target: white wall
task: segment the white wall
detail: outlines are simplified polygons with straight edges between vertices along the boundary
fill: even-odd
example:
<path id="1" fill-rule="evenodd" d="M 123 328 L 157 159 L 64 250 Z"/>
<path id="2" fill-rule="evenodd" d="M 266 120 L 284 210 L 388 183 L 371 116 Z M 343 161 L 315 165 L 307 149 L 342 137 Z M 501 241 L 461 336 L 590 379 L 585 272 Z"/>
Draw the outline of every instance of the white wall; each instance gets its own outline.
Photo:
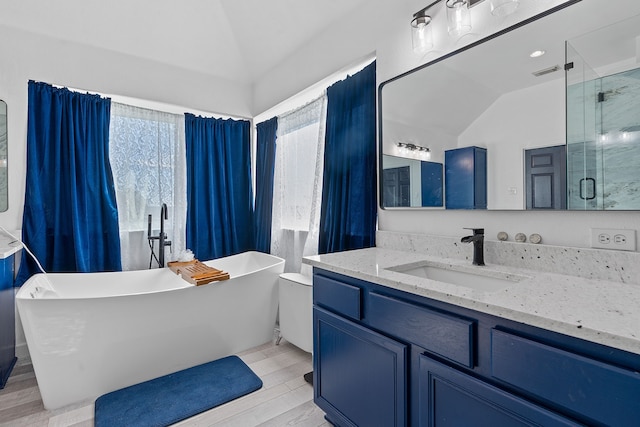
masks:
<path id="1" fill-rule="evenodd" d="M 565 144 L 565 113 L 564 78 L 559 78 L 552 81 L 509 93 L 500 97 L 458 137 L 458 146 L 462 147 L 474 145 L 487 148 L 488 192 L 488 205 L 490 209 L 523 209 L 525 205 L 524 196 L 524 150 Z"/>
<path id="2" fill-rule="evenodd" d="M 256 84 L 254 104 L 257 112 L 276 104 L 357 58 L 375 50 L 377 55 L 378 84 L 390 78 L 456 49 L 456 41 L 443 39 L 443 15 L 439 9 L 434 16 L 437 52 L 430 53 L 421 58 L 416 56 L 411 49 L 409 22 L 413 13 L 427 5 L 430 1 L 412 1 L 373 0 L 367 3 L 367 8 L 357 11 L 359 16 L 348 16 L 275 69 Z M 590 247 L 590 227 L 602 227 L 636 229 L 636 235 L 640 238 L 640 215 L 636 212 L 572 212 L 486 211 L 379 210 L 379 230 L 402 231 L 451 236 L 464 236 L 463 227 L 485 227 L 488 238 L 494 240 L 498 231 L 507 231 L 511 237 L 520 231 L 526 234 L 539 233 L 546 244 Z M 457 42 L 464 44 L 478 39 L 562 3 L 562 0 L 522 0 L 517 13 L 501 19 L 493 18 L 486 22 L 474 21 L 474 33 Z M 479 14 L 484 11 L 486 17 L 491 15 L 487 12 L 488 2 L 484 2 L 472 9 Z"/>

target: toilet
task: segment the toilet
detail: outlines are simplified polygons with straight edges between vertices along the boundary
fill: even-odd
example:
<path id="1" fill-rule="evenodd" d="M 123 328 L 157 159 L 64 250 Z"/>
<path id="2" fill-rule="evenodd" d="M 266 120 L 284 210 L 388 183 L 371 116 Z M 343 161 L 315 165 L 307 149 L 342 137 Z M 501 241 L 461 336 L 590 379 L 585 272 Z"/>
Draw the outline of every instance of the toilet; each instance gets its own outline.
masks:
<path id="1" fill-rule="evenodd" d="M 307 352 L 311 353 L 313 348 L 312 291 L 312 279 L 299 273 L 285 273 L 280 275 L 279 284 L 279 314 L 280 336 L 292 344 Z"/>

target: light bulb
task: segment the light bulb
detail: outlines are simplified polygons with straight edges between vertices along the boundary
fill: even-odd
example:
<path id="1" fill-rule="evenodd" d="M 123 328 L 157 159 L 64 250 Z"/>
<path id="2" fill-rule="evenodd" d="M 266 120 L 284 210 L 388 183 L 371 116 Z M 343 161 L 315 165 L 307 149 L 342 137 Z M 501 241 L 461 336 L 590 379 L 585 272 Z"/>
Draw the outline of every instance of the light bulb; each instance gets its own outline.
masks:
<path id="1" fill-rule="evenodd" d="M 424 53 L 428 51 L 433 47 L 432 30 L 430 23 L 431 21 L 431 17 L 425 14 L 424 16 L 416 17 L 411 21 L 412 33 L 412 46 L 414 51 L 418 53 Z"/>
<path id="2" fill-rule="evenodd" d="M 471 30 L 471 22 L 469 9 L 467 0 L 447 0 L 446 5 L 447 10 L 448 28 L 449 34 L 455 36 L 461 35 Z"/>

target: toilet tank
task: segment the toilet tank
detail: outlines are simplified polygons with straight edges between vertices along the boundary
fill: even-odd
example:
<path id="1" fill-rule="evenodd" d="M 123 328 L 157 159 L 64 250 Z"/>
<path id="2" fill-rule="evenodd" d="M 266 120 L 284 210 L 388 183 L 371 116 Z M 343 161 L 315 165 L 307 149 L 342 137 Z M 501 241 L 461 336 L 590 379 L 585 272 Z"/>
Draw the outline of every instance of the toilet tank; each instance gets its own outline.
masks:
<path id="1" fill-rule="evenodd" d="M 292 344 L 311 354 L 313 346 L 312 300 L 312 279 L 299 273 L 285 273 L 280 275 L 279 286 L 279 319 L 281 336 Z"/>

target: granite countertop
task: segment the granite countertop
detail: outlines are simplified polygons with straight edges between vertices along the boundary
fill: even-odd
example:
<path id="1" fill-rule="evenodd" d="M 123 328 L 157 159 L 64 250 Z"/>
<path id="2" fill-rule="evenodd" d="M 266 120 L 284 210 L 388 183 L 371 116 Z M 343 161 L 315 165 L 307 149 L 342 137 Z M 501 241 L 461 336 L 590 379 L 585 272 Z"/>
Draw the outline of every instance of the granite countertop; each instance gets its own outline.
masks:
<path id="1" fill-rule="evenodd" d="M 370 248 L 330 254 L 305 257 L 303 262 L 312 266 L 415 294 L 571 336 L 640 354 L 640 285 L 612 282 L 491 264 L 481 267 L 471 265 L 469 261 L 424 255 L 419 253 L 380 248 Z M 499 290 L 484 291 L 414 276 L 387 269 L 413 263 L 417 266 L 426 261 L 436 263 L 444 268 L 471 272 L 480 271 L 484 276 L 513 277 L 520 279 Z"/>

